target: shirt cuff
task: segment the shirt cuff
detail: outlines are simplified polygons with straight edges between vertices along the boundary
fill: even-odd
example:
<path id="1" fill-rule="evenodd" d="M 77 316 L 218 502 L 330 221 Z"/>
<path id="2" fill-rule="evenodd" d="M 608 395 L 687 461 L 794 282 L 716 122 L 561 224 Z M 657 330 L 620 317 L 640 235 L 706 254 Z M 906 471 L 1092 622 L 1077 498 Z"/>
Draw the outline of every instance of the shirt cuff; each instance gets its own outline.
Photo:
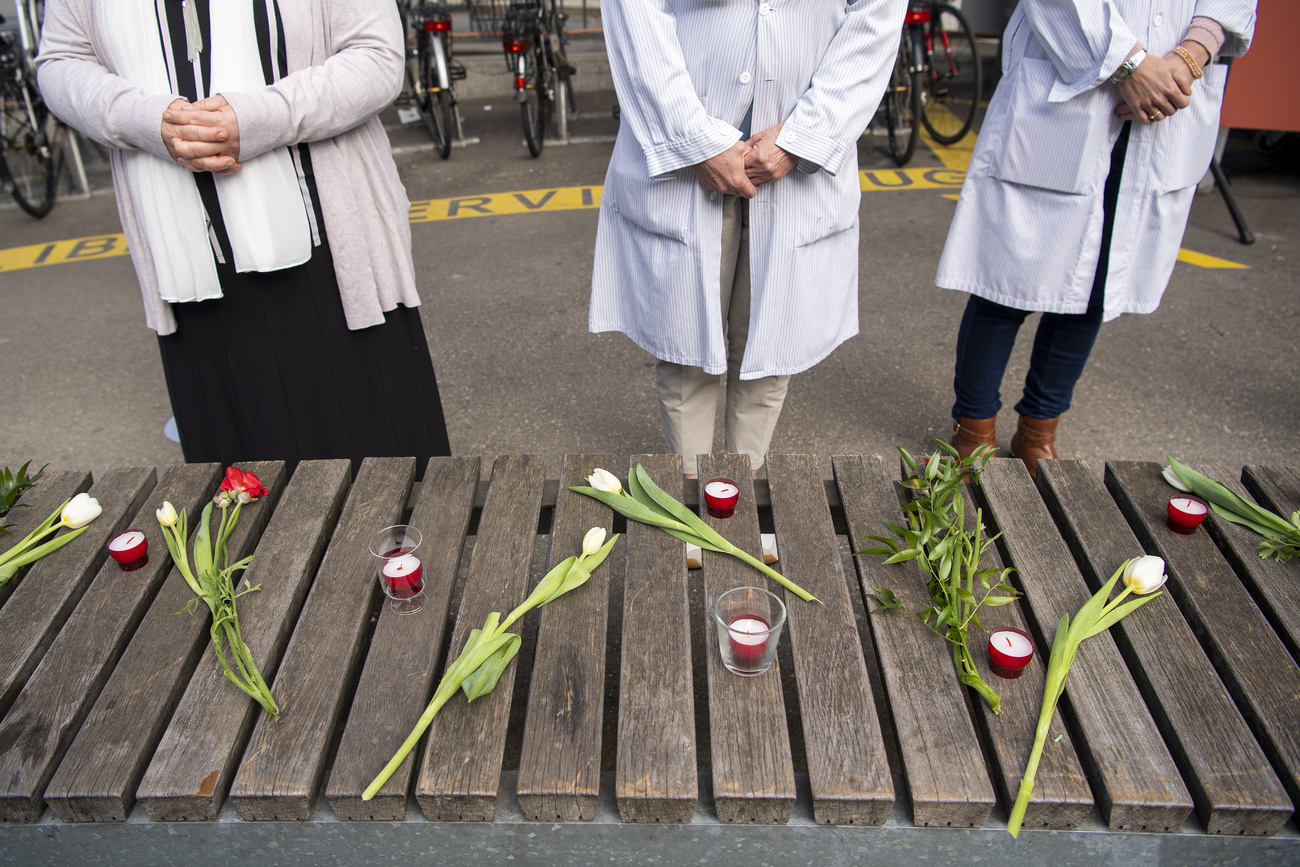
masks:
<path id="1" fill-rule="evenodd" d="M 724 152 L 742 138 L 739 130 L 722 121 L 711 118 L 712 123 L 708 128 L 683 140 L 666 142 L 644 149 L 648 173 L 652 177 L 659 177 L 705 161 Z"/>
<path id="2" fill-rule="evenodd" d="M 796 170 L 809 174 L 821 169 L 833 176 L 842 164 L 845 154 L 845 146 L 835 139 L 787 120 L 778 135 L 775 144 L 800 159 Z"/>

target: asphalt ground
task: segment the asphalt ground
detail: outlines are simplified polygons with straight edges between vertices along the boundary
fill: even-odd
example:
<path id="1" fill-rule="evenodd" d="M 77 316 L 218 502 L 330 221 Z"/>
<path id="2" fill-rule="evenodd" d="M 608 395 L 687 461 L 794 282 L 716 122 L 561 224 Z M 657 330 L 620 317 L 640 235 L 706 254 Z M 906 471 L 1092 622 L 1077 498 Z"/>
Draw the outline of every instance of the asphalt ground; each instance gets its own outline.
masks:
<path id="1" fill-rule="evenodd" d="M 616 127 L 613 93 L 580 93 L 567 147 L 552 143 L 534 160 L 523 144 L 518 108 L 507 96 L 463 103 L 464 134 L 478 142 L 455 148 L 445 163 L 430 152 L 421 127 L 399 127 L 394 108 L 387 111 L 398 167 L 413 203 L 412 237 L 425 323 L 455 454 L 484 456 L 509 453 L 543 454 L 553 478 L 565 453 L 647 454 L 663 450 L 650 356 L 621 335 L 587 333 L 587 307 L 599 194 Z M 1300 159 L 1290 138 L 1276 155 L 1260 155 L 1247 137 L 1233 140 L 1225 163 L 1258 243 L 1243 247 L 1218 192 L 1198 194 L 1183 245 L 1197 263 L 1179 262 L 1159 311 L 1106 324 L 1058 436 L 1062 457 L 1087 459 L 1100 471 L 1104 460 L 1162 460 L 1166 453 L 1197 464 L 1300 464 L 1300 395 L 1296 337 L 1300 330 Z M 122 250 L 115 202 L 102 166 L 91 166 L 92 196 L 62 199 L 41 222 L 0 202 L 0 467 L 48 463 L 52 469 L 171 464 L 182 460 L 181 449 L 163 436 L 170 410 L 154 334 L 145 326 L 134 271 Z M 961 178 L 962 151 L 921 146 L 906 172 L 896 173 L 882 135 L 867 134 L 858 143 L 865 187 L 861 207 L 860 334 L 794 381 L 771 447 L 776 452 L 817 454 L 828 477 L 831 455 L 932 449 L 934 437 L 948 435 L 954 341 L 966 296 L 932 285 Z M 999 445 L 1008 445 L 1036 318 L 1029 320 L 1004 381 Z"/>

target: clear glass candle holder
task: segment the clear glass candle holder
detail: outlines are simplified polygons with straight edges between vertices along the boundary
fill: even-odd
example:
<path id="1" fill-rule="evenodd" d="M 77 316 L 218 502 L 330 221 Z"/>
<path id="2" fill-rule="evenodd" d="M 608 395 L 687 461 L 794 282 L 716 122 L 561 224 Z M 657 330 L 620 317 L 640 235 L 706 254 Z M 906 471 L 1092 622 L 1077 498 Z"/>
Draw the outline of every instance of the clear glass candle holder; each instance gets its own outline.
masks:
<path id="1" fill-rule="evenodd" d="M 423 608 L 425 583 L 419 548 L 422 542 L 422 535 L 419 530 L 408 525 L 394 525 L 379 531 L 370 538 L 369 547 L 375 566 L 377 578 L 384 592 L 390 599 L 390 605 L 394 612 L 402 615 L 415 613 Z"/>
<path id="2" fill-rule="evenodd" d="M 773 663 L 787 610 L 779 597 L 761 588 L 743 587 L 730 590 L 719 596 L 714 605 L 713 613 L 722 661 L 728 671 L 741 676 L 756 676 L 765 673 Z"/>

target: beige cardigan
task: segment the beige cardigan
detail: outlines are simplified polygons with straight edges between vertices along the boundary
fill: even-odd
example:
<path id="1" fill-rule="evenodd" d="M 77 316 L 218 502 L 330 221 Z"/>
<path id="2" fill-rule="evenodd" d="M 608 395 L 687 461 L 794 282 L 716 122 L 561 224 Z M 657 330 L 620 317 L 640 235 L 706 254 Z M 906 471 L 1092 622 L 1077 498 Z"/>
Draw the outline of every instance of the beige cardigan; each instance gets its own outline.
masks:
<path id="1" fill-rule="evenodd" d="M 223 93 L 239 119 L 240 159 L 249 159 L 279 146 L 309 141 L 317 190 L 348 326 L 353 330 L 383 323 L 383 313 L 400 303 L 410 308 L 419 305 L 411 256 L 409 202 L 391 156 L 389 142 L 377 115 L 400 91 L 404 66 L 403 33 L 393 0 L 278 0 L 287 51 L 288 73 L 274 85 L 251 93 Z M 112 166 L 119 213 L 141 287 L 148 325 L 162 335 L 176 330 L 169 304 L 161 300 L 150 255 L 125 185 L 119 150 L 140 149 L 170 160 L 160 135 L 161 115 L 177 94 L 145 94 L 109 69 L 100 44 L 102 5 L 94 0 L 47 0 L 38 68 L 39 86 L 53 112 L 76 129 L 114 149 Z"/>

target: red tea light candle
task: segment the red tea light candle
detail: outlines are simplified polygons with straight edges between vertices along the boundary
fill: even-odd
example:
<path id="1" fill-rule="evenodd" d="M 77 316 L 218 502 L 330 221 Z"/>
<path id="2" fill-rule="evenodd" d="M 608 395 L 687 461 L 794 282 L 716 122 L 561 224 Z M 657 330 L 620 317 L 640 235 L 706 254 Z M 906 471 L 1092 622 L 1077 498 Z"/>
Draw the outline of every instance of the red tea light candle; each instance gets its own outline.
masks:
<path id="1" fill-rule="evenodd" d="M 1167 509 L 1167 526 L 1175 532 L 1185 535 L 1189 535 L 1195 532 L 1196 528 L 1203 522 L 1208 514 L 1209 506 L 1203 499 L 1189 494 L 1179 494 L 1170 498 Z"/>
<path id="2" fill-rule="evenodd" d="M 385 563 L 382 569 L 382 574 L 385 581 L 395 594 L 402 595 L 413 595 L 421 588 L 422 566 L 420 559 L 415 554 L 408 554 L 392 559 Z"/>
<path id="3" fill-rule="evenodd" d="M 108 554 L 123 568 L 130 566 L 134 567 L 147 557 L 147 540 L 145 534 L 137 529 L 130 529 L 112 536 L 107 544 Z"/>
<path id="4" fill-rule="evenodd" d="M 731 516 L 738 501 L 740 491 L 737 485 L 734 481 L 724 478 L 717 478 L 706 483 L 704 487 L 704 496 L 707 508 L 712 516 L 716 518 L 726 518 Z"/>
<path id="5" fill-rule="evenodd" d="M 995 675 L 1008 679 L 1019 678 L 1034 656 L 1034 644 L 1028 634 L 1019 629 L 1007 627 L 994 631 L 990 636 L 988 648 L 991 669 Z"/>
<path id="6" fill-rule="evenodd" d="M 735 618 L 728 626 L 731 649 L 736 662 L 756 662 L 762 658 L 769 638 L 770 625 L 761 618 L 751 615 Z"/>

